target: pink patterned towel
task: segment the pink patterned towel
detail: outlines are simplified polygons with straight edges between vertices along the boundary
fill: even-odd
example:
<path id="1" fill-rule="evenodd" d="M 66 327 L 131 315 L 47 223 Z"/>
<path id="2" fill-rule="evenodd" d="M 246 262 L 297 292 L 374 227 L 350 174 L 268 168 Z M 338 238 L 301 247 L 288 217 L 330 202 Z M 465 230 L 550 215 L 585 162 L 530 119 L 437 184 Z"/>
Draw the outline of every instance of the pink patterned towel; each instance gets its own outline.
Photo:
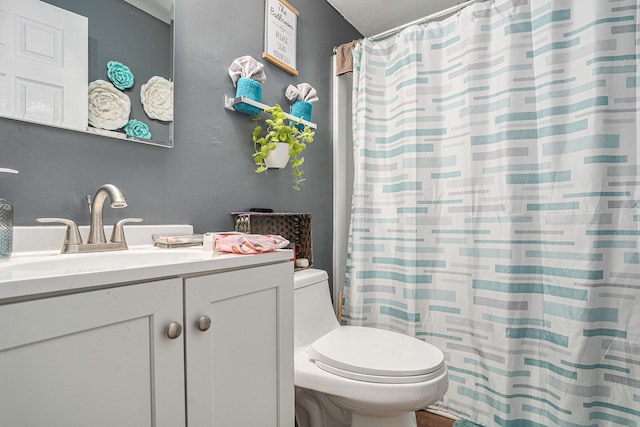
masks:
<path id="1" fill-rule="evenodd" d="M 263 253 L 285 248 L 289 245 L 289 241 L 278 235 L 239 234 L 219 234 L 214 236 L 213 241 L 213 247 L 214 251 L 241 254 L 256 254 Z"/>

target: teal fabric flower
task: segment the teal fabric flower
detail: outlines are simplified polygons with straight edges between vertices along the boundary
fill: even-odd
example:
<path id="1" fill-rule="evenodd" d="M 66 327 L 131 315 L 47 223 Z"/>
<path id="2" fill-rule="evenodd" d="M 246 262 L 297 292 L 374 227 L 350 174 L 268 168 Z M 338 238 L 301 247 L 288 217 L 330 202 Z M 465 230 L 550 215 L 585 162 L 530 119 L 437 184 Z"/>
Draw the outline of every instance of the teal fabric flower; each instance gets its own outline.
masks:
<path id="1" fill-rule="evenodd" d="M 140 121 L 133 119 L 131 119 L 124 127 L 125 132 L 127 136 L 139 138 L 144 139 L 151 139 L 152 136 L 149 130 L 148 125 Z"/>
<path id="2" fill-rule="evenodd" d="M 134 76 L 131 72 L 129 68 L 125 65 L 119 62 L 113 61 L 109 61 L 107 64 L 107 73 L 108 77 L 117 89 L 123 90 L 129 88 L 131 88 L 134 84 Z"/>

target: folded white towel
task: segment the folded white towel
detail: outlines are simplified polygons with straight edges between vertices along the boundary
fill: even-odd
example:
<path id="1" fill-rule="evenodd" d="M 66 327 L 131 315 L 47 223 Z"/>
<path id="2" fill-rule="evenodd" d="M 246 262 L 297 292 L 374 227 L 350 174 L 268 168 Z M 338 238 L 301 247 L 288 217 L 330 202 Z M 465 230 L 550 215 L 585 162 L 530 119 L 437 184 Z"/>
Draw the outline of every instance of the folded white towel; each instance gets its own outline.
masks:
<path id="1" fill-rule="evenodd" d="M 264 65 L 251 56 L 247 55 L 235 59 L 229 67 L 229 73 L 235 88 L 238 78 L 247 78 L 263 83 L 266 79 L 266 75 L 264 71 Z"/>
<path id="2" fill-rule="evenodd" d="M 290 85 L 286 88 L 285 97 L 291 101 L 300 100 L 305 101 L 310 103 L 318 101 L 317 91 L 308 83 L 301 83 L 296 86 Z"/>

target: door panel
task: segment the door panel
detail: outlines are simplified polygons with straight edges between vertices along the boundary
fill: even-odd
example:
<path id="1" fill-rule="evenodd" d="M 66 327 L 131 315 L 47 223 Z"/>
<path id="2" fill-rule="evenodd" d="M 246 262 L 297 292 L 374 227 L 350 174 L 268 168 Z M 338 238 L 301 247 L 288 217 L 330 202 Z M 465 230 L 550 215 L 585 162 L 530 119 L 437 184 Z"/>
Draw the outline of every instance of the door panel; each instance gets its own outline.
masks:
<path id="1" fill-rule="evenodd" d="M 185 283 L 187 378 L 187 411 L 189 422 L 198 425 L 218 427 L 239 426 L 284 427 L 293 425 L 293 368 L 292 283 L 293 279 L 292 262 L 186 279 Z M 196 326 L 197 319 L 205 314 L 212 319 L 211 329 L 202 333 Z"/>
<path id="2" fill-rule="evenodd" d="M 0 114 L 25 120 L 68 127 L 85 131 L 87 125 L 88 49 L 88 22 L 86 18 L 42 2 L 30 0 L 0 0 L 0 80 L 5 81 L 0 86 Z"/>
<path id="3" fill-rule="evenodd" d="M 182 288 L 180 278 L 163 281 L 42 299 L 0 306 L 0 425 L 16 427 L 108 427 L 185 426 L 184 403 L 183 338 L 171 340 L 166 337 L 165 328 L 170 322 L 182 319 Z"/>

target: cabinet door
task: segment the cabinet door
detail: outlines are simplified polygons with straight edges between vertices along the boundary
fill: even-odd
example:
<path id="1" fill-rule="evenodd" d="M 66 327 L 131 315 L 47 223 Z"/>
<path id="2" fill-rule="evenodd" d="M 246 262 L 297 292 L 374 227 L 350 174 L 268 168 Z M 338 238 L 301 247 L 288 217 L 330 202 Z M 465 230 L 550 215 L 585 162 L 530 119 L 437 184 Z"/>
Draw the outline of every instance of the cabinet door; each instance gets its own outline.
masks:
<path id="1" fill-rule="evenodd" d="M 185 425 L 184 404 L 183 337 L 171 340 L 167 337 L 165 329 L 169 323 L 182 320 L 182 284 L 180 279 L 168 280 L 28 301 L 0 306 L 0 426 L 23 427 L 135 427 L 156 426 L 177 427 Z"/>
<path id="2" fill-rule="evenodd" d="M 293 363 L 293 264 L 288 262 L 186 279 L 185 286 L 185 322 L 187 389 L 187 417 L 190 426 L 237 427 L 290 427 L 294 425 Z M 212 319 L 210 330 L 199 331 L 197 323 L 203 315 Z"/>

